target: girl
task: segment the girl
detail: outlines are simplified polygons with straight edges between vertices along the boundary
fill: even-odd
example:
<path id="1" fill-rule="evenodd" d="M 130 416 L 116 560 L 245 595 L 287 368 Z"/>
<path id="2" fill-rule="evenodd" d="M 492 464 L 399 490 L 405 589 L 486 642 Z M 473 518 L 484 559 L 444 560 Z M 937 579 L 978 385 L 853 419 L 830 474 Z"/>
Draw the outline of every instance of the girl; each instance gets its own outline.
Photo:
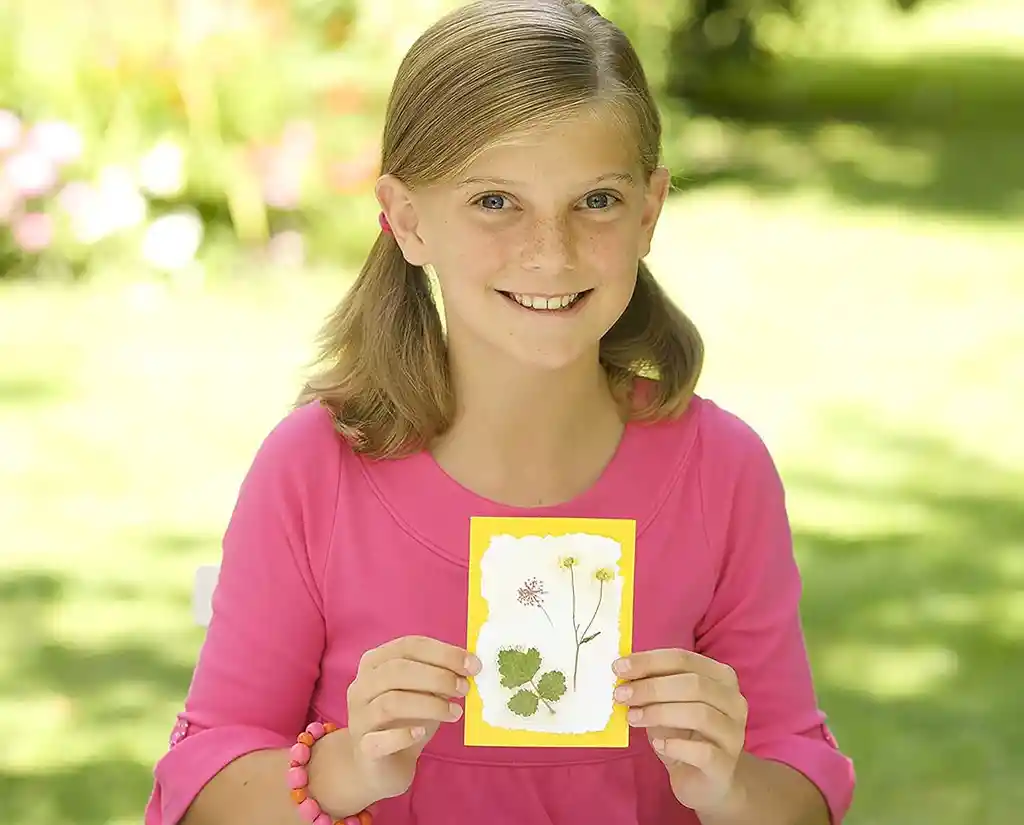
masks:
<path id="1" fill-rule="evenodd" d="M 638 58 L 623 33 L 586 4 L 564 0 L 479 0 L 441 19 L 416 42 L 401 65 L 388 107 L 378 193 L 382 228 L 357 281 L 323 331 L 323 362 L 294 409 L 266 438 L 243 484 L 226 533 L 212 622 L 170 750 L 157 766 L 146 825 L 276 825 L 331 822 L 664 825 L 824 825 L 841 821 L 852 797 L 853 777 L 816 704 L 798 614 L 800 590 L 780 479 L 762 442 L 742 421 L 694 394 L 703 349 L 694 325 L 666 298 L 644 263 L 669 186 L 669 173 L 659 165 L 661 123 Z M 634 646 L 639 653 L 615 664 L 624 681 L 614 698 L 630 708 L 631 740 L 628 750 L 463 748 L 460 700 L 483 665 L 464 647 L 469 517 L 496 515 L 615 517 L 637 522 Z M 439 283 L 445 326 L 432 297 L 427 267 Z"/>

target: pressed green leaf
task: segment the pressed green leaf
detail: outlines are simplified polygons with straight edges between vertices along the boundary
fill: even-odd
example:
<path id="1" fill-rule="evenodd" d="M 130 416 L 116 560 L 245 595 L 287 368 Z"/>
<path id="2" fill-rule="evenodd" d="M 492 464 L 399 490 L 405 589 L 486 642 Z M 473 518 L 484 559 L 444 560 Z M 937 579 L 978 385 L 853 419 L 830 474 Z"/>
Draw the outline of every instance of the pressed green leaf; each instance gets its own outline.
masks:
<path id="1" fill-rule="evenodd" d="M 580 643 L 581 646 L 595 639 L 600 635 L 601 631 L 598 631 L 583 638 Z"/>
<path id="2" fill-rule="evenodd" d="M 535 647 L 524 651 L 513 649 L 505 649 L 498 652 L 498 666 L 502 686 L 508 688 L 516 688 L 528 683 L 535 677 L 541 666 L 541 654 Z"/>
<path id="3" fill-rule="evenodd" d="M 566 693 L 566 680 L 564 674 L 559 671 L 552 670 L 545 673 L 540 679 L 537 685 L 539 696 L 548 702 L 556 702 Z"/>
<path id="4" fill-rule="evenodd" d="M 522 717 L 529 717 L 534 715 L 537 711 L 539 703 L 539 699 L 537 695 L 526 689 L 519 691 L 511 697 L 507 705 L 510 711 L 515 714 Z"/>

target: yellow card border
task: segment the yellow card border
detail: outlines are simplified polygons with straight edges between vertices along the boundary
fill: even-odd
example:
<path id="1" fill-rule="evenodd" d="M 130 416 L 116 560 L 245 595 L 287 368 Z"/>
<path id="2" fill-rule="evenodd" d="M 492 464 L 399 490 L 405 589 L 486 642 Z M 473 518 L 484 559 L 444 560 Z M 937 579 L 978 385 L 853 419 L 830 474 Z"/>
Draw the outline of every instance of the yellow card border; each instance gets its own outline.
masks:
<path id="1" fill-rule="evenodd" d="M 487 602 L 482 593 L 482 578 L 480 560 L 495 535 L 510 535 L 517 538 L 534 535 L 553 536 L 584 533 L 606 537 L 617 541 L 621 545 L 622 555 L 619 561 L 619 571 L 624 580 L 620 610 L 620 657 L 632 654 L 636 535 L 636 521 L 629 519 L 523 517 L 472 517 L 470 527 L 469 599 L 467 625 L 467 649 L 475 652 L 480 630 L 488 616 Z M 626 707 L 615 704 L 607 727 L 603 731 L 580 734 L 571 734 L 514 730 L 493 727 L 483 720 L 483 703 L 474 681 L 470 679 L 470 691 L 465 700 L 465 745 L 481 747 L 515 747 L 626 748 L 630 742 Z"/>

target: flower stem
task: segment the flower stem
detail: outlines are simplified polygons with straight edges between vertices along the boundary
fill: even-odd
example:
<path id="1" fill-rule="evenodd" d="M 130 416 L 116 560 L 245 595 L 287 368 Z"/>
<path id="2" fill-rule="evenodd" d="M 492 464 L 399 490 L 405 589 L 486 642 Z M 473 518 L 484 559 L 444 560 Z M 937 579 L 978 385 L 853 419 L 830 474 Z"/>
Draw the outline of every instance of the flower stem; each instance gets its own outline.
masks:
<path id="1" fill-rule="evenodd" d="M 586 638 L 600 608 L 603 597 L 603 581 L 600 583 L 599 596 L 595 610 L 588 625 L 581 635 L 577 633 L 576 640 L 576 650 L 574 663 L 573 680 L 574 692 L 576 688 L 579 660 L 582 643 L 582 640 Z"/>
<path id="2" fill-rule="evenodd" d="M 603 587 L 604 581 L 599 581 L 599 597 L 593 614 L 586 628 L 582 633 L 581 638 L 586 638 L 595 620 L 601 605 L 603 597 Z"/>
<path id="3" fill-rule="evenodd" d="M 576 649 L 573 677 L 573 689 L 575 693 L 577 686 L 577 676 L 579 653 L 580 644 L 579 627 L 576 621 L 576 601 L 575 582 L 573 569 L 570 565 L 569 569 L 572 594 L 572 621 L 574 629 L 574 638 Z"/>

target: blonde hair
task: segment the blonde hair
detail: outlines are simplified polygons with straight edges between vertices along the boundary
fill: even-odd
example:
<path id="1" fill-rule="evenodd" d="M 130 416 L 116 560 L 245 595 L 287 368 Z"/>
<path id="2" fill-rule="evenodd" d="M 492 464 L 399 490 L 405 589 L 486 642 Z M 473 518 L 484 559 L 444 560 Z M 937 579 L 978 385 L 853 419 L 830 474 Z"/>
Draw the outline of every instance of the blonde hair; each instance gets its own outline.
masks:
<path id="1" fill-rule="evenodd" d="M 661 162 L 661 120 L 638 56 L 624 33 L 587 4 L 565 0 L 476 0 L 446 15 L 418 38 L 400 65 L 389 100 L 382 142 L 381 175 L 393 175 L 412 188 L 448 179 L 466 167 L 479 152 L 503 138 L 596 103 L 612 105 L 632 130 L 647 179 Z M 380 233 L 356 281 L 322 329 L 316 370 L 299 396 L 298 405 L 318 400 L 330 410 L 338 430 L 359 451 L 375 457 L 395 457 L 425 448 L 451 425 L 455 406 L 449 374 L 444 331 L 426 271 L 407 262 L 393 236 Z M 643 262 L 639 263 L 637 284 L 625 312 L 600 341 L 600 358 L 616 396 L 627 402 L 633 419 L 655 420 L 682 413 L 692 397 L 703 359 L 703 345 L 696 327 L 669 299 Z M 651 377 L 650 392 L 633 398 L 639 376 Z"/>

